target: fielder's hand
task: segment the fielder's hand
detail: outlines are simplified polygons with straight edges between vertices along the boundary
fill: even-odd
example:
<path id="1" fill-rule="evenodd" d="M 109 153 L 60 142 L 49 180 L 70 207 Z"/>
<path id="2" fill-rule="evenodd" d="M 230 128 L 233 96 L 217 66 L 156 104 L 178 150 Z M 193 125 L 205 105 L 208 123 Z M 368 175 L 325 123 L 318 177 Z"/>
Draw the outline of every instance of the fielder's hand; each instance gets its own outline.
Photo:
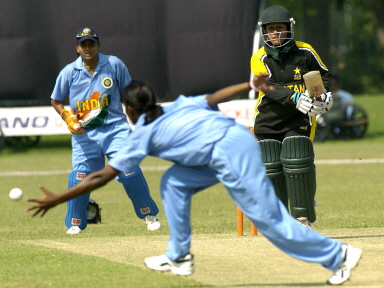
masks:
<path id="1" fill-rule="evenodd" d="M 80 124 L 79 123 L 76 115 L 71 114 L 68 110 L 64 109 L 63 111 L 62 109 L 61 115 L 62 119 L 66 122 L 69 130 L 72 134 L 82 134 L 84 133 L 84 129 L 80 128 Z"/>
<path id="2" fill-rule="evenodd" d="M 267 85 L 269 78 L 269 74 L 265 73 L 259 73 L 258 75 L 254 75 L 253 79 L 249 82 L 249 86 L 254 90 L 256 91 L 263 90 L 261 91 L 266 91 L 271 90 L 269 91 L 275 90 L 275 88 Z"/>
<path id="3" fill-rule="evenodd" d="M 39 199 L 35 198 L 31 198 L 26 200 L 28 202 L 34 202 L 39 203 L 26 209 L 25 211 L 27 212 L 33 210 L 38 210 L 31 216 L 34 217 L 39 214 L 42 214 L 39 216 L 43 217 L 49 209 L 53 208 L 53 207 L 62 202 L 57 202 L 58 195 L 51 192 L 42 186 L 40 184 L 39 187 L 45 195 L 45 198 Z"/>

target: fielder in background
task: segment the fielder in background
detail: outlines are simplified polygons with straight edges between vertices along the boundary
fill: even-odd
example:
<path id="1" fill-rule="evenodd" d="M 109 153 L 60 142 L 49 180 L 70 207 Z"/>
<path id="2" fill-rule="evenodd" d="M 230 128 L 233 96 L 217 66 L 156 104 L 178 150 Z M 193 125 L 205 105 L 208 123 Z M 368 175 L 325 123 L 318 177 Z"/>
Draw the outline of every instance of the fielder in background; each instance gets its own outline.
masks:
<path id="1" fill-rule="evenodd" d="M 100 43 L 99 36 L 94 29 L 87 27 L 79 30 L 76 36 L 76 47 L 79 57 L 73 62 L 67 65 L 59 74 L 51 98 L 51 104 L 57 112 L 67 124 L 72 136 L 72 170 L 69 175 L 67 187 L 71 187 L 82 181 L 88 174 L 105 168 L 105 156 L 110 160 L 114 158 L 117 153 L 126 143 L 126 139 L 132 131 L 123 111 L 120 99 L 120 91 L 130 83 L 131 77 L 126 66 L 121 60 L 114 56 L 99 53 Z M 158 207 L 151 197 L 146 181 L 139 166 L 120 172 L 116 179 L 123 184 L 126 192 L 133 204 L 137 217 L 146 221 L 148 230 L 157 230 L 162 226 L 156 216 L 158 212 Z M 87 217 L 86 213 L 89 199 L 89 193 L 68 201 L 65 222 L 69 234 L 76 234 L 87 228 Z M 70 111 L 65 109 L 63 102 L 66 97 L 69 97 Z"/>
<path id="2" fill-rule="evenodd" d="M 331 92 L 325 92 L 319 101 L 309 97 L 303 79 L 303 75 L 311 71 L 320 71 L 325 89 L 329 91 L 330 85 L 330 73 L 314 49 L 309 44 L 293 40 L 295 23 L 288 10 L 281 6 L 270 6 L 263 11 L 259 25 L 264 44 L 251 58 L 251 68 L 254 75 L 265 72 L 269 74 L 269 84 L 276 89 L 272 91 L 260 91 L 256 102 L 254 126 L 254 132 L 261 145 L 263 160 L 267 169 L 267 173 L 275 188 L 276 194 L 295 218 L 306 227 L 312 229 L 312 224 L 316 219 L 315 207 L 316 175 L 312 142 L 314 138 L 316 123 L 316 116 L 326 112 L 331 108 L 333 101 Z"/>
<path id="3" fill-rule="evenodd" d="M 326 237 L 303 226 L 290 216 L 282 202 L 277 198 L 273 186 L 266 174 L 266 170 L 262 160 L 259 143 L 246 127 L 238 123 L 233 119 L 218 111 L 218 104 L 248 93 L 251 87 L 258 87 L 266 91 L 271 91 L 264 85 L 268 78 L 266 74 L 255 77 L 251 83 L 243 83 L 227 87 L 212 94 L 191 97 L 179 96 L 171 105 L 163 107 L 157 103 L 154 92 L 150 86 L 140 81 L 134 81 L 124 90 L 123 101 L 127 114 L 135 125 L 135 130 L 128 138 L 118 155 L 110 161 L 107 167 L 86 177 L 82 182 L 60 194 L 55 194 L 40 186 L 46 197 L 42 199 L 28 199 L 29 202 L 38 202 L 26 211 L 36 210 L 33 216 L 44 215 L 51 208 L 70 199 L 90 192 L 104 185 L 122 171 L 132 170 L 148 155 L 166 159 L 175 163 L 164 174 L 161 181 L 161 195 L 170 230 L 168 250 L 164 255 L 145 258 L 144 263 L 149 268 L 160 272 L 170 271 L 175 274 L 187 276 L 194 273 L 194 260 L 190 250 L 192 234 L 191 221 L 191 204 L 193 195 L 219 182 L 223 183 L 236 204 L 256 226 L 262 234 L 281 250 L 295 258 L 310 262 L 319 263 L 336 273 L 328 279 L 328 284 L 341 284 L 350 278 L 352 269 L 357 265 L 362 253 L 360 249 Z"/>
<path id="4" fill-rule="evenodd" d="M 340 98 L 340 101 L 342 105 L 353 104 L 354 102 L 353 95 L 349 92 L 343 89 L 342 90 L 342 85 L 341 80 L 339 75 L 335 74 L 333 74 L 331 78 L 331 91 L 334 96 L 335 97 L 336 97 L 335 94 L 337 94 L 337 97 Z"/>
<path id="5" fill-rule="evenodd" d="M 331 91 L 335 101 L 335 103 L 339 103 L 340 109 L 344 110 L 345 121 L 346 120 L 350 120 L 353 113 L 353 105 L 350 105 L 354 103 L 353 95 L 349 92 L 343 89 L 342 90 L 341 80 L 339 75 L 333 74 L 331 78 Z"/>

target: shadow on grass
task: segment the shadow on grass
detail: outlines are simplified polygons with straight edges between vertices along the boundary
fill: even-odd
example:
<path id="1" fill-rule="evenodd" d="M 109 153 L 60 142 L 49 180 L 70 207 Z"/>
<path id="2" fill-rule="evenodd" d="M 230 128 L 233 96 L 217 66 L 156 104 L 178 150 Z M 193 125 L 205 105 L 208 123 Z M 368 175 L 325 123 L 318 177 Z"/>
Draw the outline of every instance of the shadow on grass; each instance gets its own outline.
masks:
<path id="1" fill-rule="evenodd" d="M 348 239 L 365 238 L 380 238 L 384 237 L 384 235 L 355 235 L 351 236 L 334 236 L 336 237 L 328 236 L 334 239 Z"/>
<path id="2" fill-rule="evenodd" d="M 245 287 L 249 288 L 256 287 L 323 287 L 326 285 L 323 283 L 249 283 L 245 284 L 241 284 L 218 286 L 219 287 L 225 288 L 240 287 Z"/>
<path id="3" fill-rule="evenodd" d="M 360 138 L 333 138 L 327 139 L 320 141 L 315 139 L 314 143 L 321 143 L 319 144 L 334 142 L 344 142 L 359 141 L 370 140 L 383 139 L 384 141 L 384 131 L 378 131 L 371 133 L 367 133 L 364 137 Z"/>
<path id="4" fill-rule="evenodd" d="M 373 133 L 367 133 L 367 135 L 363 138 L 361 139 L 371 139 L 380 138 L 384 138 L 384 131 L 377 131 Z"/>
<path id="5" fill-rule="evenodd" d="M 71 135 L 57 135 L 53 136 L 33 136 L 11 137 L 6 137 L 5 142 L 2 149 L 0 149 L 0 153 L 5 153 L 3 154 L 12 153 L 25 153 L 32 150 L 64 150 L 71 149 Z"/>

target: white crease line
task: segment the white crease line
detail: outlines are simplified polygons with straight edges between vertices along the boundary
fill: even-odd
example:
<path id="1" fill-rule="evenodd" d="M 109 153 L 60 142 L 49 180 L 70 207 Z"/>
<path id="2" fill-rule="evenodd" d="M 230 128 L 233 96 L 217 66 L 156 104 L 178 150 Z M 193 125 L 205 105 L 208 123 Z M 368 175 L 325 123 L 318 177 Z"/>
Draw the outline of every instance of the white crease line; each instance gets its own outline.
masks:
<path id="1" fill-rule="evenodd" d="M 315 164 L 319 164 L 324 165 L 322 164 L 329 165 L 336 165 L 355 164 L 369 164 L 384 163 L 384 159 L 378 158 L 376 159 L 339 159 L 319 160 L 315 160 Z"/>
<path id="2" fill-rule="evenodd" d="M 372 159 L 337 159 L 319 160 L 315 160 L 315 165 L 339 165 L 360 164 L 380 164 L 384 163 L 384 159 L 380 158 L 374 158 Z M 35 176 L 56 175 L 60 175 L 67 174 L 72 170 L 55 170 L 51 171 L 18 171 L 0 172 L 0 177 L 19 176 Z M 171 166 L 145 166 L 141 167 L 142 171 L 164 171 Z"/>
<path id="3" fill-rule="evenodd" d="M 49 171 L 16 171 L 0 172 L 0 177 L 19 176 L 36 176 L 57 175 L 65 175 L 71 172 L 71 170 L 53 170 Z M 141 167 L 142 171 L 164 171 L 170 167 L 171 166 L 144 166 L 146 167 Z"/>

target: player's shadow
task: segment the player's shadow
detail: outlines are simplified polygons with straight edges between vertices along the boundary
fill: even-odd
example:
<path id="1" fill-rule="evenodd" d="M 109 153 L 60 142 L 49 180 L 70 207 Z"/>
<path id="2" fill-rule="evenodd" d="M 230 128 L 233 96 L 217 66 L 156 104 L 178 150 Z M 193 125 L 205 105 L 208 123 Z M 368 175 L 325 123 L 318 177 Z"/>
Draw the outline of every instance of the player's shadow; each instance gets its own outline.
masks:
<path id="1" fill-rule="evenodd" d="M 67 149 L 71 150 L 71 136 L 65 135 L 58 135 L 56 136 L 29 136 L 7 137 L 4 138 L 4 142 L 1 148 L 3 148 L 3 152 L 7 154 L 7 151 L 11 153 L 24 153 L 31 150 L 52 150 L 57 152 L 59 150 L 67 150 Z"/>
<path id="2" fill-rule="evenodd" d="M 349 239 L 366 238 L 384 238 L 384 235 L 362 235 L 340 236 L 334 236 L 334 237 L 330 235 L 327 235 L 327 237 L 334 239 Z"/>

